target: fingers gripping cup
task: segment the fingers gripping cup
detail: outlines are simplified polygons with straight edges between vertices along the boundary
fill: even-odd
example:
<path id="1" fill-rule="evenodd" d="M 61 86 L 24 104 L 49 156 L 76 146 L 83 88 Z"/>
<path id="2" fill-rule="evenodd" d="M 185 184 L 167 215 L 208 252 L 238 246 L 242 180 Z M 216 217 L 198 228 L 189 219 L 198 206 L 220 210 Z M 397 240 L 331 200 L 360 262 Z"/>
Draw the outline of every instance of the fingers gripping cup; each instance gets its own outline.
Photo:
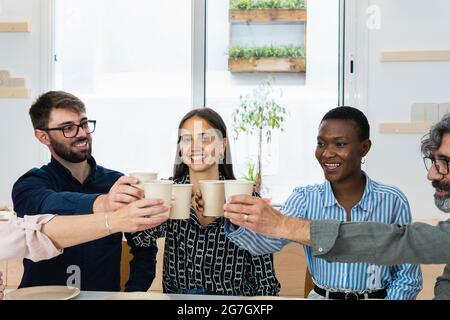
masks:
<path id="1" fill-rule="evenodd" d="M 204 200 L 204 210 L 203 215 L 211 217 L 221 217 L 225 214 L 223 208 L 225 201 L 224 182 L 219 180 L 201 180 L 199 182 L 203 200 Z"/>
<path id="2" fill-rule="evenodd" d="M 144 183 L 144 191 L 146 199 L 161 199 L 164 201 L 163 205 L 170 208 L 171 204 L 172 194 L 173 181 L 153 181 L 151 182 Z M 160 214 L 163 215 L 169 216 L 170 209 L 167 213 Z"/>
<path id="3" fill-rule="evenodd" d="M 226 180 L 228 181 L 224 181 L 225 193 L 225 200 L 228 202 L 229 197 L 236 195 L 250 195 L 250 197 L 253 193 L 253 183 L 249 181 L 243 180 Z"/>
<path id="4" fill-rule="evenodd" d="M 191 204 L 192 198 L 192 192 L 193 184 L 173 184 L 172 189 L 173 198 L 172 207 L 170 213 L 170 219 L 189 219 L 190 215 Z"/>
<path id="5" fill-rule="evenodd" d="M 136 185 L 138 187 L 142 189 L 143 191 L 144 187 L 144 183 L 150 182 L 154 181 L 158 179 L 158 173 L 154 172 L 133 172 L 135 173 L 130 173 L 129 176 L 137 178 L 140 180 L 140 183 Z"/>

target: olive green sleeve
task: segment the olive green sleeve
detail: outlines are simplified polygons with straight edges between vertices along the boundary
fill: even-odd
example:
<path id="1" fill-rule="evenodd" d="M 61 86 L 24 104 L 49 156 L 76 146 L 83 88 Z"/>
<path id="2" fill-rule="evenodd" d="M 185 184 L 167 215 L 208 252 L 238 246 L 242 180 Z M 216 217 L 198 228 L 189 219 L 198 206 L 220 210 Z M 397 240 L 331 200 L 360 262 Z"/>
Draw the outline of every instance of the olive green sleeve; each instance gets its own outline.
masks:
<path id="1" fill-rule="evenodd" d="M 385 265 L 394 265 L 406 263 L 417 264 L 445 264 L 450 263 L 450 220 L 441 222 L 436 226 L 420 223 L 414 223 L 410 225 L 400 225 L 371 222 L 355 223 L 345 223 L 337 221 L 313 221 L 311 227 L 311 245 L 314 255 L 329 261 L 350 262 L 362 262 Z"/>

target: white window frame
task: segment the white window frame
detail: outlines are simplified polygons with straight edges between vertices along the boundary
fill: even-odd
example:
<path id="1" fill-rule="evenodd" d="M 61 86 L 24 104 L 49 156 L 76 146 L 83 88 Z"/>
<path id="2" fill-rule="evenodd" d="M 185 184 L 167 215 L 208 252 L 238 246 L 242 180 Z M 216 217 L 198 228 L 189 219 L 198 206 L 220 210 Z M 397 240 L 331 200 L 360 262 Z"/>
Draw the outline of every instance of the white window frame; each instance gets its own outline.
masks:
<path id="1" fill-rule="evenodd" d="M 343 99 L 343 104 L 355 107 L 361 110 L 367 114 L 368 108 L 368 62 L 369 56 L 368 35 L 369 31 L 366 25 L 366 20 L 367 14 L 365 11 L 369 4 L 369 0 L 340 0 L 344 2 L 344 26 L 345 30 L 342 36 L 346 38 L 343 43 L 344 49 L 343 83 L 344 84 Z"/>

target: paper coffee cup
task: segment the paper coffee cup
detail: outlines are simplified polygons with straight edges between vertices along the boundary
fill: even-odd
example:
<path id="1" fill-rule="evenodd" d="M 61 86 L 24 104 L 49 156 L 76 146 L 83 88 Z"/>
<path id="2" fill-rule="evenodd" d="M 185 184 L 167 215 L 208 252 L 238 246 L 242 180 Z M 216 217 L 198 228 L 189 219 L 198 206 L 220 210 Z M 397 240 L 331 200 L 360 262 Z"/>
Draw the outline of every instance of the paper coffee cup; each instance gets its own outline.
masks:
<path id="1" fill-rule="evenodd" d="M 151 182 L 157 180 L 158 180 L 158 173 L 154 172 L 132 172 L 134 173 L 130 173 L 129 176 L 134 177 L 139 179 L 140 183 L 136 185 L 135 185 L 143 190 L 144 188 L 144 183 Z"/>
<path id="2" fill-rule="evenodd" d="M 150 182 L 144 183 L 144 191 L 146 199 L 161 199 L 164 201 L 163 205 L 169 207 L 171 206 L 172 194 L 173 181 L 152 181 Z M 169 216 L 170 210 L 168 212 L 161 214 L 164 215 Z"/>
<path id="3" fill-rule="evenodd" d="M 202 195 L 202 198 L 204 202 L 204 211 L 202 215 L 212 217 L 220 217 L 224 215 L 223 207 L 225 202 L 225 198 L 224 185 L 223 181 L 217 180 L 201 180 L 199 182 Z"/>
<path id="4" fill-rule="evenodd" d="M 189 219 L 190 215 L 191 204 L 192 198 L 192 192 L 193 184 L 174 184 L 172 187 L 172 193 L 173 197 L 172 206 L 170 213 L 170 219 Z"/>
<path id="5" fill-rule="evenodd" d="M 228 204 L 228 201 L 229 197 L 237 195 L 250 195 L 250 197 L 253 193 L 253 183 L 249 181 L 243 180 L 228 180 L 224 181 L 225 196 L 225 200 Z"/>

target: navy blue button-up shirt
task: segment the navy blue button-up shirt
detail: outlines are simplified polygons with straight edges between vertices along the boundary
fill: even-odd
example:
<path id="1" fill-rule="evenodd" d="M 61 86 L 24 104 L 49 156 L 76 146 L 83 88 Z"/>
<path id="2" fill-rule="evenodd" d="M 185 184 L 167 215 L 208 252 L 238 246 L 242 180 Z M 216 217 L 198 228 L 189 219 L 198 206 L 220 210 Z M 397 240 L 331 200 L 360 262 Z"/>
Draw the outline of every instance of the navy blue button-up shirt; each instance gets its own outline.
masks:
<path id="1" fill-rule="evenodd" d="M 82 183 L 75 179 L 69 170 L 52 157 L 51 162 L 39 169 L 35 168 L 20 177 L 13 187 L 12 194 L 14 208 L 18 216 L 44 214 L 70 215 L 93 214 L 93 204 L 99 195 L 108 193 L 111 187 L 124 174 L 98 166 L 93 158 L 88 161 L 91 167 L 91 172 L 87 179 Z M 27 287 L 45 285 L 66 285 L 68 278 L 75 275 L 74 270 L 81 270 L 80 284 L 82 290 L 95 291 L 120 291 L 120 268 L 122 237 L 122 233 L 117 233 L 107 237 L 65 249 L 63 254 L 52 259 L 36 263 L 24 258 L 24 273 L 20 287 Z M 157 250 L 156 244 L 149 248 L 137 248 L 130 239 L 128 243 L 131 247 L 131 251 L 134 257 L 130 265 L 130 275 L 125 291 L 147 291 L 155 277 L 156 254 Z M 125 234 L 128 240 L 129 236 Z"/>

